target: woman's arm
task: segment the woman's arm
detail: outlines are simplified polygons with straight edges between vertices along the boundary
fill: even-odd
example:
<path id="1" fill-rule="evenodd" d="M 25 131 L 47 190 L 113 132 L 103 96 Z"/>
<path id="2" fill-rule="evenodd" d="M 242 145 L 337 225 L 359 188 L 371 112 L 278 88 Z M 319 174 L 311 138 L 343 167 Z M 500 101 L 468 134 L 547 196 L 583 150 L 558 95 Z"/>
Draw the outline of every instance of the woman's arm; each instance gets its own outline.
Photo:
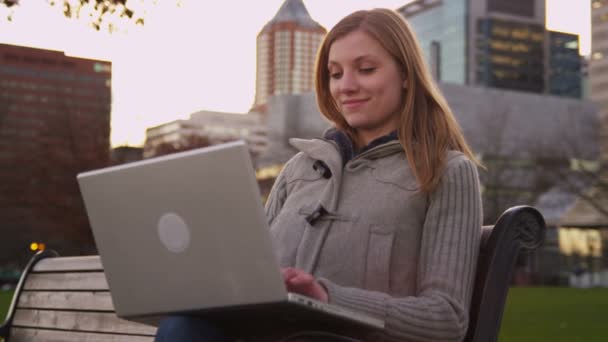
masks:
<path id="1" fill-rule="evenodd" d="M 354 288 L 342 287 L 326 279 L 319 280 L 327 290 L 329 295 L 329 302 L 346 307 L 365 312 L 384 319 L 386 324 L 386 334 L 402 341 L 461 341 L 467 332 L 469 307 L 473 286 L 479 247 L 480 231 L 482 223 L 482 210 L 478 176 L 475 164 L 462 156 L 450 160 L 438 188 L 430 195 L 428 208 L 423 229 L 420 253 L 418 263 L 416 296 L 397 298 L 383 293 Z"/>

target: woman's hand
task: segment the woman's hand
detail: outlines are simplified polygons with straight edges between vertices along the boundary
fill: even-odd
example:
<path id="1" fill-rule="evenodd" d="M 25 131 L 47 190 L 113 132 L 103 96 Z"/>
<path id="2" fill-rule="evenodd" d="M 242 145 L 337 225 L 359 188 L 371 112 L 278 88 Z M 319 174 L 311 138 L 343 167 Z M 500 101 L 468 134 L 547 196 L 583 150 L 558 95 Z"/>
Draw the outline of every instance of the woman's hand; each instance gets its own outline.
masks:
<path id="1" fill-rule="evenodd" d="M 282 268 L 281 270 L 288 292 L 296 293 L 310 297 L 323 302 L 328 302 L 328 294 L 325 288 L 310 274 L 298 269 L 289 267 L 287 268 Z"/>

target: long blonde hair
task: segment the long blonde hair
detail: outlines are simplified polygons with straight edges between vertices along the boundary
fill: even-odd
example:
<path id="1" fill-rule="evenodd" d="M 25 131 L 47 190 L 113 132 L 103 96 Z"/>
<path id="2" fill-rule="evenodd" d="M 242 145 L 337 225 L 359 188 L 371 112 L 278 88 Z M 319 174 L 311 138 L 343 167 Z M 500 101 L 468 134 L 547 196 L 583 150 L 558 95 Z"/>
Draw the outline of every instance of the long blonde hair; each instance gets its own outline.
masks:
<path id="1" fill-rule="evenodd" d="M 418 182 L 422 192 L 429 193 L 435 189 L 439 182 L 444 169 L 448 150 L 459 150 L 479 165 L 476 159 L 465 140 L 460 127 L 446 101 L 434 81 L 424 60 L 422 51 L 412 29 L 402 16 L 396 12 L 388 9 L 375 9 L 366 11 L 357 11 L 345 17 L 328 32 L 319 50 L 315 67 L 317 102 L 321 113 L 339 129 L 354 137 L 354 129 L 350 127 L 340 112 L 330 93 L 328 62 L 329 50 L 335 41 L 356 30 L 362 30 L 378 41 L 394 58 L 407 79 L 407 86 L 404 90 L 405 99 L 401 108 L 398 132 L 400 142 L 405 151 L 408 162 Z"/>

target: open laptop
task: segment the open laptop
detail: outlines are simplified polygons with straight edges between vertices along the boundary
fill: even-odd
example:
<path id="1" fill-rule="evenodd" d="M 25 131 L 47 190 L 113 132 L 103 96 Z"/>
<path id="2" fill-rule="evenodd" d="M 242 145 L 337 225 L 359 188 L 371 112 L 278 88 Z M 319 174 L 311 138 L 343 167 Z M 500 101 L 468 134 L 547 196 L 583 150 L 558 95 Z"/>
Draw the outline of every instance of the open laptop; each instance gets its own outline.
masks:
<path id="1" fill-rule="evenodd" d="M 259 189 L 247 146 L 242 140 L 82 173 L 77 177 L 95 240 L 104 268 L 117 315 L 126 319 L 156 325 L 163 316 L 180 313 L 201 315 L 211 319 L 229 320 L 233 317 L 278 319 L 282 317 L 350 326 L 366 329 L 383 329 L 384 322 L 373 317 L 291 293 L 287 293 L 273 249 Z"/>

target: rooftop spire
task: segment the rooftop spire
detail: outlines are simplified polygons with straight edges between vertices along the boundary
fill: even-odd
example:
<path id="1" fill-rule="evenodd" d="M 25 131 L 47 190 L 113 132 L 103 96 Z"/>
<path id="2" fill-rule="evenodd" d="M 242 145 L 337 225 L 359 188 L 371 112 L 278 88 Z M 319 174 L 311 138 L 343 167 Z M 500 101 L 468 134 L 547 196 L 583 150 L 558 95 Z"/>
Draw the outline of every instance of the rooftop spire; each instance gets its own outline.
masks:
<path id="1" fill-rule="evenodd" d="M 312 19 L 302 0 L 285 0 L 285 1 L 280 8 L 274 17 L 265 26 L 263 30 L 277 23 L 286 22 L 295 22 L 301 26 L 313 28 L 321 27 L 322 26 Z"/>

